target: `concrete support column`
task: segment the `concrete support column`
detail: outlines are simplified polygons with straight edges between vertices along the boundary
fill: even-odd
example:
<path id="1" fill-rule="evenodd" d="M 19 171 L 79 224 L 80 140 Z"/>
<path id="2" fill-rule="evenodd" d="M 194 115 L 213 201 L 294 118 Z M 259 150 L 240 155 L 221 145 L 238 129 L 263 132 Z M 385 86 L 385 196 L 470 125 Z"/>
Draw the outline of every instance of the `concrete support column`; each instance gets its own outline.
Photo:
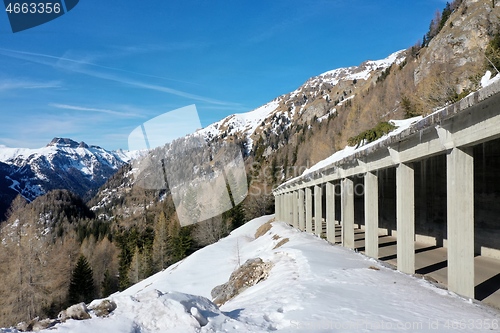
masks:
<path id="1" fill-rule="evenodd" d="M 277 195 L 274 196 L 275 204 L 275 216 L 276 220 L 279 220 L 279 196 Z"/>
<path id="2" fill-rule="evenodd" d="M 321 185 L 315 185 L 314 188 L 314 201 L 315 199 L 314 208 L 315 230 L 315 234 L 319 236 L 321 235 L 322 231 L 322 190 Z"/>
<path id="3" fill-rule="evenodd" d="M 326 182 L 326 219 L 327 237 L 327 241 L 332 242 L 330 243 L 335 243 L 335 201 L 334 184 L 330 182 Z"/>
<path id="4" fill-rule="evenodd" d="M 292 219 L 292 223 L 294 228 L 298 228 L 298 196 L 297 191 L 293 191 L 292 194 L 292 212 L 293 214 Z"/>
<path id="5" fill-rule="evenodd" d="M 353 181 L 347 178 L 342 180 L 342 190 L 341 194 L 342 206 L 341 212 L 342 228 L 342 246 L 353 249 L 355 247 L 354 238 L 354 190 Z"/>
<path id="6" fill-rule="evenodd" d="M 275 216 L 276 220 L 280 220 L 280 207 L 281 195 L 277 195 L 276 197 L 275 195 Z"/>
<path id="7" fill-rule="evenodd" d="M 282 221 L 286 221 L 286 208 L 287 210 L 286 203 L 286 193 L 282 194 L 281 203 L 281 208 L 282 206 L 281 213 L 281 219 Z"/>
<path id="8" fill-rule="evenodd" d="M 285 206 L 286 204 L 285 220 L 288 224 L 292 224 L 292 215 L 291 198 L 291 194 L 289 191 L 285 196 Z"/>
<path id="9" fill-rule="evenodd" d="M 463 296 L 473 298 L 474 296 L 474 167 L 474 162 L 473 153 L 471 148 L 464 149 L 454 148 L 447 156 L 447 226 L 448 248 L 448 289 Z"/>
<path id="10" fill-rule="evenodd" d="M 368 171 L 364 178 L 365 222 L 365 254 L 370 257 L 378 259 L 378 226 L 379 222 L 378 201 L 378 176 Z"/>
<path id="11" fill-rule="evenodd" d="M 305 201 L 304 189 L 299 189 L 298 192 L 298 218 L 299 228 L 301 231 L 305 231 Z"/>
<path id="12" fill-rule="evenodd" d="M 305 187 L 305 214 L 306 228 L 306 232 L 311 233 L 313 232 L 312 225 L 312 193 L 311 188 L 307 187 L 306 189 Z"/>
<path id="13" fill-rule="evenodd" d="M 400 164 L 396 170 L 396 205 L 397 233 L 397 268 L 402 272 L 410 274 L 415 274 L 415 246 L 414 242 L 415 232 L 415 215 L 414 192 L 414 170 L 412 166 L 405 164 Z"/>
<path id="14" fill-rule="evenodd" d="M 284 206 L 284 202 L 283 197 L 284 199 L 284 194 L 280 194 L 279 197 L 279 220 L 282 221 L 284 220 L 284 211 L 285 207 Z"/>

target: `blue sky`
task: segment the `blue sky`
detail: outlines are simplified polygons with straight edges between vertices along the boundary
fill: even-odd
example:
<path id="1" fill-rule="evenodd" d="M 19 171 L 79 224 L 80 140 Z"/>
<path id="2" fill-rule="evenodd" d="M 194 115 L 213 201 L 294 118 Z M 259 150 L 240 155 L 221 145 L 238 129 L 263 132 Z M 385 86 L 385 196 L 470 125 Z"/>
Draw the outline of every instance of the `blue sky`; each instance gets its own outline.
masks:
<path id="1" fill-rule="evenodd" d="M 6 13 L 0 15 L 0 145 L 36 148 L 46 145 L 55 136 L 66 137 L 111 149 L 127 148 L 127 137 L 133 129 L 148 120 L 166 112 L 192 104 L 196 104 L 203 127 L 230 114 L 249 111 L 299 86 L 310 77 L 335 68 L 357 65 L 364 61 L 381 59 L 398 50 L 410 47 L 427 32 L 430 20 L 437 9 L 442 10 L 446 2 L 441 0 L 402 1 L 398 0 L 319 0 L 315 1 L 273 0 L 262 1 L 234 0 L 193 1 L 189 0 L 122 1 L 82 0 L 73 10 L 53 21 L 15 34 L 11 32 Z"/>

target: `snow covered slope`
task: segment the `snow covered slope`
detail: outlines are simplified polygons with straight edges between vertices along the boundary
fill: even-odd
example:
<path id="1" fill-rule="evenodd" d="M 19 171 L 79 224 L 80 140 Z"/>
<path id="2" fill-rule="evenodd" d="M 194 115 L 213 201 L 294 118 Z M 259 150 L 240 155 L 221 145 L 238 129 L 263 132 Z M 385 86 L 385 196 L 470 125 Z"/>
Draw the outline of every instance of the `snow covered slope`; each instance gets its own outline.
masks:
<path id="1" fill-rule="evenodd" d="M 60 333 L 115 332 L 270 332 L 316 332 L 323 331 L 362 332 L 420 331 L 453 332 L 458 326 L 463 331 L 488 331 L 499 327 L 500 315 L 497 311 L 468 301 L 448 291 L 436 287 L 424 280 L 403 274 L 381 265 L 376 261 L 342 247 L 334 246 L 315 236 L 298 231 L 281 222 L 274 222 L 272 228 L 264 235 L 256 239 L 254 235 L 258 227 L 270 220 L 271 216 L 264 216 L 248 223 L 235 231 L 228 237 L 195 253 L 182 261 L 120 293 L 110 297 L 117 305 L 117 309 L 107 318 L 94 318 L 84 321 L 70 320 L 47 331 Z M 269 277 L 229 301 L 219 309 L 209 301 L 212 288 L 227 281 L 232 271 L 248 259 L 257 257 L 274 263 Z M 281 246 L 274 248 L 285 239 L 289 240 Z"/>

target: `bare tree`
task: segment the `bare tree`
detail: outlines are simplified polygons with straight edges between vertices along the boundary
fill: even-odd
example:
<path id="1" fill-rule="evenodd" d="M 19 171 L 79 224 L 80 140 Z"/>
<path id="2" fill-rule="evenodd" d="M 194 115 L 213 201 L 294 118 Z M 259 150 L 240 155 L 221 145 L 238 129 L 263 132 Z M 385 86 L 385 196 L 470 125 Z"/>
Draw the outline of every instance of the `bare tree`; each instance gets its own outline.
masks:
<path id="1" fill-rule="evenodd" d="M 222 238 L 226 236 L 229 230 L 227 223 L 221 216 L 217 216 L 205 221 L 197 223 L 193 236 L 197 243 L 198 243 L 202 246 L 208 245 L 216 242 Z"/>

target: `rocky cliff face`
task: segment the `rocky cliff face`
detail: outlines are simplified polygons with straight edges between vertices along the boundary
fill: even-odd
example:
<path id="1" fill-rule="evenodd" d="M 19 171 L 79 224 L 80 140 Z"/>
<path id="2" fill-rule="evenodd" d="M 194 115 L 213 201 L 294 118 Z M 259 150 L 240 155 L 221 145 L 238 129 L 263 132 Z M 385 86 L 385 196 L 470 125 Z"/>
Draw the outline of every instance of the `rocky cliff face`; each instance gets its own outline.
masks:
<path id="1" fill-rule="evenodd" d="M 477 0 L 464 0 L 460 6 L 452 13 L 439 34 L 432 40 L 422 54 L 415 72 L 415 81 L 417 85 L 427 76 L 432 75 L 433 70 L 437 70 L 437 65 L 444 65 L 447 73 L 453 73 L 453 78 L 458 78 L 457 89 L 462 90 L 477 83 L 477 73 L 487 60 L 484 55 L 484 51 L 493 35 L 499 32 L 500 18 L 500 5 L 493 7 L 493 1 Z"/>

